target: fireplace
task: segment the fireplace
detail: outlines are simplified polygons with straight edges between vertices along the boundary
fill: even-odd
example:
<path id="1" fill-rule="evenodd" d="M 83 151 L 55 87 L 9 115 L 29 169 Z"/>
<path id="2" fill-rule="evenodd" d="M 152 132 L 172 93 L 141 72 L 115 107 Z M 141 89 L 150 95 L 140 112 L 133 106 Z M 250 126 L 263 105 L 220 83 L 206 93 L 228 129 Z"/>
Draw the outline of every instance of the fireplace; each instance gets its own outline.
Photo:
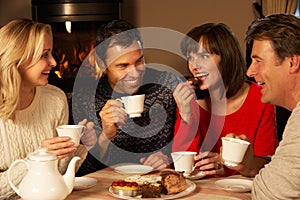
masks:
<path id="1" fill-rule="evenodd" d="M 120 0 L 32 0 L 32 14 L 33 20 L 50 24 L 52 28 L 53 36 L 53 55 L 57 62 L 57 66 L 52 69 L 49 78 L 49 83 L 57 86 L 63 90 L 69 98 L 72 93 L 73 85 L 79 68 L 84 60 L 86 61 L 85 65 L 86 69 L 86 75 L 92 76 L 89 78 L 98 79 L 96 67 L 95 69 L 94 61 L 92 56 L 86 59 L 88 54 L 93 50 L 96 29 L 100 27 L 105 22 L 113 19 L 117 19 L 121 17 L 120 8 L 122 1 Z"/>

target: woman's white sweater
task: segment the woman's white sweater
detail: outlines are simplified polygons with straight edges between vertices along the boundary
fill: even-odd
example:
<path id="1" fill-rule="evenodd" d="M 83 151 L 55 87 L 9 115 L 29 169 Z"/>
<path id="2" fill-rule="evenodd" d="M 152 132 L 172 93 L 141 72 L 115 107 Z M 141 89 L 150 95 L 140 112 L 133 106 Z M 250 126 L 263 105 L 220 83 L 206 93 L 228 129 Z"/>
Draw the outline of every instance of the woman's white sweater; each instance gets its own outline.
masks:
<path id="1" fill-rule="evenodd" d="M 68 106 L 66 97 L 63 91 L 56 87 L 51 85 L 37 87 L 35 96 L 30 106 L 23 110 L 17 112 L 15 122 L 8 120 L 4 121 L 0 119 L 0 199 L 11 199 L 16 196 L 15 192 L 13 191 L 8 182 L 7 171 L 12 162 L 18 159 L 26 159 L 29 153 L 33 152 L 41 147 L 41 143 L 44 139 L 56 136 L 56 127 L 59 125 L 68 123 Z M 63 174 L 66 170 L 70 159 L 75 155 L 81 156 L 81 160 L 77 164 L 77 170 L 87 155 L 87 151 L 84 146 L 80 145 L 74 153 L 68 157 L 59 161 L 59 171 Z M 27 167 L 23 164 L 18 164 L 12 171 L 14 183 L 18 185 L 27 172 Z"/>

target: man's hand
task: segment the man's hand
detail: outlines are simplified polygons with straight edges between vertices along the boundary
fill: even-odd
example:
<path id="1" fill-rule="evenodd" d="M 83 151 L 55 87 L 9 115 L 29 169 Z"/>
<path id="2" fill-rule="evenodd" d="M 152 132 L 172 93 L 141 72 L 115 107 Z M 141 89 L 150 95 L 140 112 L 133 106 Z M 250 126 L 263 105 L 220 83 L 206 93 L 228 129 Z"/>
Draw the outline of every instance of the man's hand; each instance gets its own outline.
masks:
<path id="1" fill-rule="evenodd" d="M 97 142 L 97 138 L 96 133 L 94 127 L 94 123 L 92 122 L 88 122 L 86 118 L 78 123 L 78 125 L 82 125 L 86 127 L 85 131 L 81 139 L 82 144 L 86 146 L 88 150 L 89 149 L 92 148 Z"/>
<path id="2" fill-rule="evenodd" d="M 166 168 L 170 166 L 168 159 L 168 157 L 160 151 L 155 153 L 154 153 L 149 156 L 150 157 L 145 158 L 141 158 L 140 161 L 142 163 L 145 165 L 147 165 L 151 166 L 156 170 L 158 170 Z"/>
<path id="3" fill-rule="evenodd" d="M 104 107 L 102 109 L 99 114 L 102 122 L 102 134 L 104 134 L 105 135 L 107 139 L 112 140 L 115 136 L 117 132 L 117 130 L 120 124 L 124 124 L 126 121 L 127 115 L 125 111 L 122 106 L 122 102 L 118 100 L 108 100 Z"/>

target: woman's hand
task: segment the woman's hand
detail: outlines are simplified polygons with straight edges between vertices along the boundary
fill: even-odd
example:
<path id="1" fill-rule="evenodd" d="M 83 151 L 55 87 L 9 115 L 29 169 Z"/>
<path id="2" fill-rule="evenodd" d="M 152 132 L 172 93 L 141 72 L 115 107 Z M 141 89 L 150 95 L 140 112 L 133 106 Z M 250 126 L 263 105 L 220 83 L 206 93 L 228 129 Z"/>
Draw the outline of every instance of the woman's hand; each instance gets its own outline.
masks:
<path id="1" fill-rule="evenodd" d="M 230 133 L 228 134 L 224 137 L 234 138 L 244 140 L 249 142 L 249 140 L 246 135 L 242 134 L 238 135 L 233 133 Z"/>
<path id="2" fill-rule="evenodd" d="M 92 148 L 97 142 L 97 138 L 96 133 L 94 127 L 94 123 L 92 122 L 88 122 L 86 118 L 78 123 L 78 125 L 82 125 L 86 127 L 85 131 L 81 139 L 82 144 L 86 146 L 88 150 L 89 149 Z"/>
<path id="3" fill-rule="evenodd" d="M 67 136 L 61 136 L 59 137 L 55 137 L 48 139 L 43 140 L 41 146 L 43 148 L 47 148 L 48 150 L 48 152 L 56 154 L 60 160 L 61 159 L 67 157 L 68 155 L 76 150 L 76 147 L 75 147 L 73 142 L 70 141 L 71 138 Z"/>
<path id="4" fill-rule="evenodd" d="M 203 174 L 209 175 L 213 175 L 217 174 L 220 175 L 224 175 L 225 173 L 225 168 L 221 163 L 220 155 L 218 153 L 210 152 L 202 152 L 204 153 L 200 153 L 196 156 L 195 157 L 195 168 L 200 170 Z"/>
<path id="5" fill-rule="evenodd" d="M 192 114 L 192 109 L 190 105 L 191 100 L 195 98 L 194 86 L 192 85 L 192 81 L 188 81 L 178 84 L 174 91 L 173 95 L 180 113 L 182 119 L 187 123 L 191 122 L 190 121 L 190 118 Z"/>
<path id="6" fill-rule="evenodd" d="M 150 157 L 145 158 L 141 158 L 140 161 L 142 163 L 145 165 L 147 165 L 151 166 L 156 170 L 158 170 L 166 168 L 170 166 L 167 155 L 163 154 L 160 150 L 159 152 L 154 153 L 149 156 Z"/>

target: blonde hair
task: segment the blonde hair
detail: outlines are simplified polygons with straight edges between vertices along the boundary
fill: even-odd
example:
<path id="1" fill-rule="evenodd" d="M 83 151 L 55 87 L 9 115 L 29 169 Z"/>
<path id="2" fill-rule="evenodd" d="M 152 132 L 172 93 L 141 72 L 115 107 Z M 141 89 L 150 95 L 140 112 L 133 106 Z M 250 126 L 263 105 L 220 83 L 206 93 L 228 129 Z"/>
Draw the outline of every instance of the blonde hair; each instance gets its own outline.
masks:
<path id="1" fill-rule="evenodd" d="M 39 61 L 43 53 L 44 39 L 44 35 L 47 34 L 52 38 L 52 33 L 50 25 L 36 22 L 29 19 L 17 19 L 11 21 L 0 29 L 0 77 L 0 118 L 3 120 L 14 119 L 15 113 L 19 100 L 21 81 L 21 75 L 24 70 L 30 68 Z"/>

